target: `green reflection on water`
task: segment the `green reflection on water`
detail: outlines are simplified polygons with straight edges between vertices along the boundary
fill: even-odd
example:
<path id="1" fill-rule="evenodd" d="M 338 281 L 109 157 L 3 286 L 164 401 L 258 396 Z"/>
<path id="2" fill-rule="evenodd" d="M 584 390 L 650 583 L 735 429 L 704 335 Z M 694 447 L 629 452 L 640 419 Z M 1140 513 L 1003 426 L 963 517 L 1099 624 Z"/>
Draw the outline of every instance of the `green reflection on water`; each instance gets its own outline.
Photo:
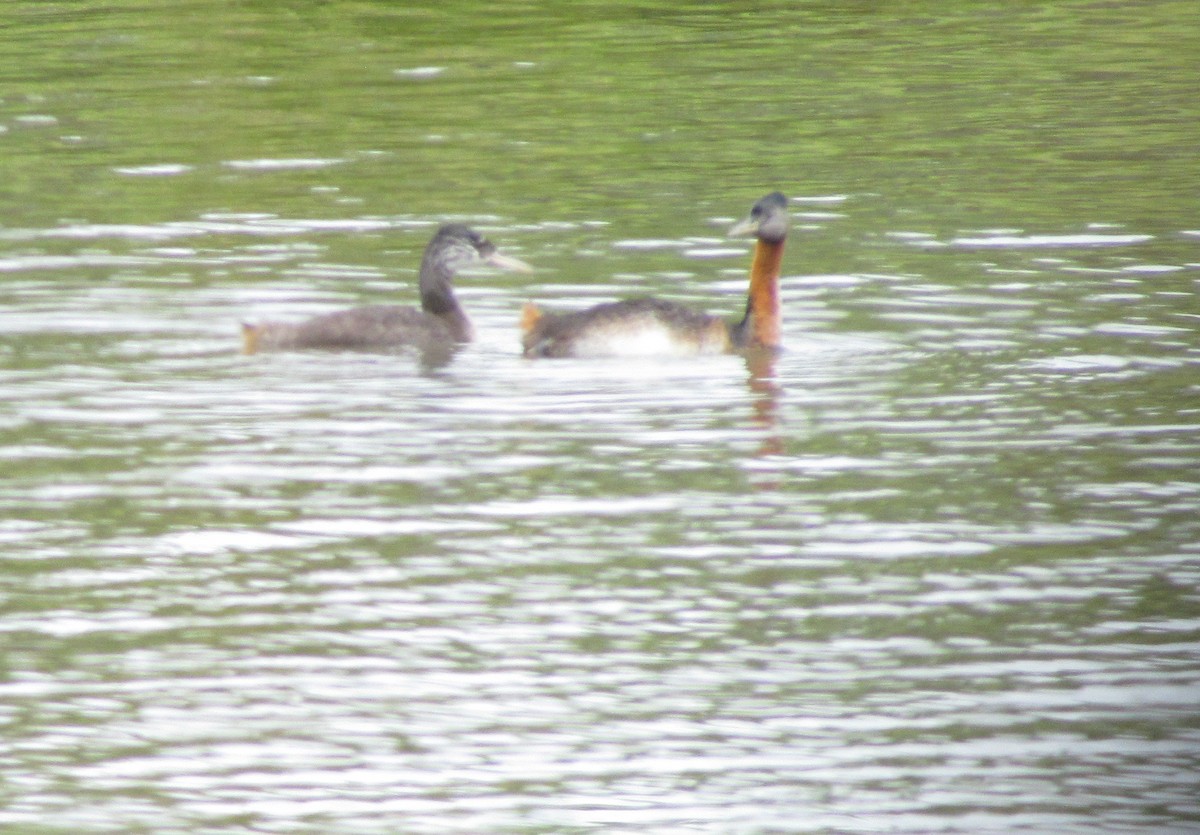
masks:
<path id="1" fill-rule="evenodd" d="M 0 13 L 14 36 L 0 65 L 3 188 L 8 224 L 51 223 L 62 217 L 142 223 L 234 208 L 297 215 L 494 213 L 525 219 L 618 218 L 629 234 L 694 230 L 694 207 L 729 215 L 770 185 L 794 194 L 878 192 L 916 228 L 951 229 L 999 224 L 1064 229 L 1095 221 L 1123 222 L 1148 231 L 1171 229 L 1197 207 L 1191 188 L 1199 110 L 1193 90 L 1200 36 L 1190 1 L 1152 3 L 908 4 L 902 10 L 873 4 L 582 4 L 547 8 L 535 3 L 483 14 L 474 3 L 450 2 L 417 6 L 362 2 L 217 4 L 197 2 L 146 7 L 105 4 L 17 4 Z M 337 160 L 331 167 L 264 171 L 230 168 L 229 161 L 260 159 Z M 178 177 L 127 176 L 113 169 L 162 164 L 190 166 Z"/>

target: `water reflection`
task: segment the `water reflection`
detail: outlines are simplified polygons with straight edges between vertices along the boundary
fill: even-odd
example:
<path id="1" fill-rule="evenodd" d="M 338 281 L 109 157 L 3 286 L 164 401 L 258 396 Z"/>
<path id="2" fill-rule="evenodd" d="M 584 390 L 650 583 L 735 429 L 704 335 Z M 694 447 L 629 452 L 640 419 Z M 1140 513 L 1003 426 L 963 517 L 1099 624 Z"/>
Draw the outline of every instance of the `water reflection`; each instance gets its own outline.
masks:
<path id="1" fill-rule="evenodd" d="M 745 358 L 748 388 L 750 392 L 753 412 L 753 425 L 764 433 L 757 454 L 763 456 L 782 454 L 785 450 L 784 438 L 779 425 L 779 402 L 783 392 L 776 373 L 778 351 L 765 349 L 746 351 Z"/>

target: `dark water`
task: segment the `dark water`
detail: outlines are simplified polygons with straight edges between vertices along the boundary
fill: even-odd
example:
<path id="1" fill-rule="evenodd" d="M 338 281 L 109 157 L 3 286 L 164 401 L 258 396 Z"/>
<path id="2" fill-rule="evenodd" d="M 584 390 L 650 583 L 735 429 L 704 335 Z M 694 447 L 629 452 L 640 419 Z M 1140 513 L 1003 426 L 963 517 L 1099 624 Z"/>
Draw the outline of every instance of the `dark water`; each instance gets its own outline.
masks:
<path id="1" fill-rule="evenodd" d="M 7 832 L 1184 832 L 1200 830 L 1200 350 L 1197 60 L 1200 22 L 1191 2 L 996 4 L 740 4 L 406 5 L 377 2 L 133 4 L 9 3 L 0 13 L 0 551 L 0 830 Z M 732 357 L 670 362 L 527 362 L 517 357 L 516 321 L 525 298 L 563 309 L 646 291 L 731 315 L 741 308 L 749 250 L 722 230 L 774 187 L 794 198 L 783 284 L 787 352 L 769 365 Z M 531 276 L 479 272 L 459 282 L 481 339 L 441 366 L 398 354 L 236 354 L 239 319 L 298 318 L 359 302 L 411 301 L 421 248 L 446 218 L 466 220 L 539 269 Z"/>

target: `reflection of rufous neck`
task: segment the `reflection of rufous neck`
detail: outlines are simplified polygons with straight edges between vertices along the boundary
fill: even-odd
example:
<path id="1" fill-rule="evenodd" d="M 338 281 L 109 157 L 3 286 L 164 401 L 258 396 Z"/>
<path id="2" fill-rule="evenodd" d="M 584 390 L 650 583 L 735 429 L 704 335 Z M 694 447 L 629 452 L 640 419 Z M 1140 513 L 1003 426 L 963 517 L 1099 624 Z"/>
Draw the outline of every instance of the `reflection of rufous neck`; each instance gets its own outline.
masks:
<path id="1" fill-rule="evenodd" d="M 779 295 L 779 281 L 784 241 L 767 241 L 759 239 L 756 244 L 751 270 L 749 294 L 749 305 L 751 317 L 748 345 L 757 345 L 770 348 L 779 347 L 781 340 L 781 313 Z"/>
<path id="2" fill-rule="evenodd" d="M 782 395 L 782 388 L 776 377 L 775 368 L 778 352 L 769 348 L 752 348 L 744 354 L 748 373 L 748 385 L 753 401 L 753 425 L 763 433 L 756 453 L 758 457 L 764 457 L 783 454 L 786 448 L 779 427 L 779 402 Z M 772 470 L 764 470 L 754 481 L 756 487 L 761 490 L 777 489 L 779 485 L 778 473 Z"/>

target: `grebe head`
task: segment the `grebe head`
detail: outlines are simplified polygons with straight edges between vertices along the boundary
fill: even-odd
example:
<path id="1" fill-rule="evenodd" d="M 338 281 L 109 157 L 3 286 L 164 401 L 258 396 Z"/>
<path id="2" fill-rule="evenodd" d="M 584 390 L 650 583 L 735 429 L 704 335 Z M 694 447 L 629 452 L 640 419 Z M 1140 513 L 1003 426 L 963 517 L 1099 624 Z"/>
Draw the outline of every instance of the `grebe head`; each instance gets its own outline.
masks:
<path id="1" fill-rule="evenodd" d="M 521 272 L 529 272 L 533 269 L 523 261 L 500 253 L 494 244 L 477 231 L 463 224 L 446 224 L 439 229 L 426 248 L 422 265 L 422 275 L 433 274 L 448 278 L 467 266 L 481 263 L 500 268 Z"/>
<path id="2" fill-rule="evenodd" d="M 755 203 L 748 218 L 734 225 L 729 231 L 729 236 L 744 236 L 753 235 L 761 240 L 774 243 L 782 242 L 786 237 L 788 228 L 787 198 L 777 190 L 765 196 Z"/>
<path id="3" fill-rule="evenodd" d="M 464 321 L 459 327 L 465 335 L 470 330 L 452 291 L 452 277 L 462 268 L 479 263 L 521 272 L 529 272 L 533 269 L 523 261 L 500 253 L 495 246 L 477 231 L 461 224 L 448 224 L 441 227 L 431 240 L 424 253 L 419 279 L 422 310 L 433 315 L 454 314 Z"/>

